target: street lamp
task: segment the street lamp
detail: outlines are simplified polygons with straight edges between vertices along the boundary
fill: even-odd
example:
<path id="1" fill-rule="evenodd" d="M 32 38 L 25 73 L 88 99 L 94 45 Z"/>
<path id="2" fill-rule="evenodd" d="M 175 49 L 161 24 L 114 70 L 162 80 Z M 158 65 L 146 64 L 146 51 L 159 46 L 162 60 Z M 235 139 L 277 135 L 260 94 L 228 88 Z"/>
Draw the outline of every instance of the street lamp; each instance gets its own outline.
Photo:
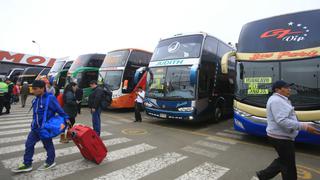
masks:
<path id="1" fill-rule="evenodd" d="M 32 43 L 36 44 L 38 46 L 39 52 L 39 57 L 40 55 L 40 45 L 34 40 L 32 40 Z"/>

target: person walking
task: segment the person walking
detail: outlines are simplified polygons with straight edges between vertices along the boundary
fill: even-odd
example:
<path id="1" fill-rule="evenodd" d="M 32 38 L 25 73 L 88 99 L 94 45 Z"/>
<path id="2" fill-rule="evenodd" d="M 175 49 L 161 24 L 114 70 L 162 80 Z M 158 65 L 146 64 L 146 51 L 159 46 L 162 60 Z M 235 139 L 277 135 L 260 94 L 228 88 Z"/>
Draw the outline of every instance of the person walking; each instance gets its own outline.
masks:
<path id="1" fill-rule="evenodd" d="M 81 114 L 81 104 L 83 96 L 83 90 L 77 86 L 76 93 L 75 91 L 75 95 L 77 102 L 77 110 L 78 114 Z"/>
<path id="2" fill-rule="evenodd" d="M 23 84 L 21 88 L 20 94 L 21 98 L 21 102 L 22 108 L 24 108 L 26 103 L 26 101 L 30 92 L 29 86 L 27 81 L 23 82 Z"/>
<path id="3" fill-rule="evenodd" d="M 100 137 L 101 125 L 101 121 L 100 117 L 101 113 L 101 101 L 104 96 L 103 91 L 103 89 L 97 85 L 97 81 L 93 80 L 89 84 L 92 90 L 92 92 L 89 97 L 88 104 L 89 107 L 91 111 L 92 116 L 92 120 L 93 128 Z"/>
<path id="4" fill-rule="evenodd" d="M 32 170 L 32 160 L 34 153 L 34 148 L 37 142 L 40 141 L 40 130 L 42 126 L 44 119 L 44 113 L 47 108 L 47 119 L 53 118 L 57 113 L 62 117 L 69 123 L 68 116 L 63 110 L 58 103 L 55 97 L 49 93 L 45 92 L 45 82 L 41 80 L 35 80 L 32 85 L 33 94 L 37 97 L 33 101 L 32 105 L 33 109 L 33 120 L 31 123 L 31 131 L 30 131 L 25 144 L 25 151 L 23 159 L 23 163 L 16 168 L 12 169 L 12 172 L 27 172 Z M 55 151 L 53 142 L 51 138 L 49 139 L 41 140 L 45 149 L 47 152 L 47 158 L 45 162 L 38 170 L 44 170 L 49 169 L 55 166 Z M 46 104 L 48 97 L 50 103 Z"/>
<path id="5" fill-rule="evenodd" d="M 318 130 L 310 124 L 306 123 L 299 122 L 295 113 L 294 108 L 288 98 L 291 93 L 290 84 L 284 81 L 280 80 L 273 83 L 272 87 L 273 95 L 268 99 L 267 104 L 267 130 L 268 139 L 275 149 L 279 157 L 272 162 L 266 169 L 256 172 L 256 174 L 259 180 L 268 180 L 274 177 L 281 172 L 283 180 L 297 180 L 297 174 L 295 158 L 295 153 L 294 142 L 295 138 L 298 134 L 299 130 L 304 130 L 308 132 L 320 135 L 320 130 Z"/>
<path id="6" fill-rule="evenodd" d="M 52 93 L 50 94 L 55 95 L 56 93 L 55 94 L 55 89 L 52 85 L 53 82 L 49 82 L 49 80 L 47 84 L 46 82 L 46 89 L 47 93 Z"/>
<path id="7" fill-rule="evenodd" d="M 141 112 L 143 108 L 143 101 L 145 96 L 145 92 L 143 91 L 142 87 L 138 87 L 137 91 L 136 92 L 135 107 L 135 121 L 133 122 L 142 122 Z"/>
<path id="8" fill-rule="evenodd" d="M 20 90 L 20 84 L 21 86 L 20 82 L 17 82 L 13 87 L 13 104 L 15 104 L 19 102 Z"/>
<path id="9" fill-rule="evenodd" d="M 77 84 L 73 82 L 69 83 L 64 90 L 63 98 L 64 104 L 63 109 L 68 116 L 69 116 L 70 124 L 70 129 L 75 123 L 75 119 L 77 115 L 77 104 L 75 94 L 77 86 Z M 68 143 L 69 142 L 65 135 L 66 134 L 61 134 L 60 138 L 60 142 L 64 143 Z"/>
<path id="10" fill-rule="evenodd" d="M 3 105 L 6 109 L 6 113 L 5 111 L 6 114 L 10 114 L 11 105 L 13 97 L 12 94 L 13 90 L 13 86 L 14 84 L 10 81 L 11 80 L 7 78 L 5 81 L 5 82 L 8 86 L 8 89 L 6 93 L 4 93 Z"/>
<path id="11" fill-rule="evenodd" d="M 4 107 L 5 95 L 8 91 L 8 87 L 7 83 L 3 82 L 2 78 L 0 78 L 0 115 L 2 115 L 3 107 Z"/>

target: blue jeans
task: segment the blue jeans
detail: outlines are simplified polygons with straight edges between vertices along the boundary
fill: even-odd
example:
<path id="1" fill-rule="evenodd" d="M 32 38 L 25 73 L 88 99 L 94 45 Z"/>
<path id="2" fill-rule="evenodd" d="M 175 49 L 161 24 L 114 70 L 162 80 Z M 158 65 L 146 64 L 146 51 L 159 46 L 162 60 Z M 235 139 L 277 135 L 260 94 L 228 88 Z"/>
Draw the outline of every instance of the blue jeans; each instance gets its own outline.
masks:
<path id="1" fill-rule="evenodd" d="M 100 107 L 96 109 L 95 112 L 92 112 L 92 122 L 94 131 L 99 135 L 97 136 L 100 136 L 101 128 L 101 121 L 100 117 L 101 113 L 101 109 Z"/>
<path id="2" fill-rule="evenodd" d="M 35 145 L 39 140 L 40 142 L 40 137 L 38 132 L 32 130 L 29 134 L 27 140 L 25 144 L 26 150 L 25 148 L 24 160 L 24 164 L 28 166 L 32 165 L 32 158 L 34 154 L 34 149 Z M 41 140 L 47 152 L 47 157 L 46 162 L 47 164 L 51 164 L 54 162 L 55 156 L 55 151 L 52 139 L 48 139 L 46 140 Z"/>

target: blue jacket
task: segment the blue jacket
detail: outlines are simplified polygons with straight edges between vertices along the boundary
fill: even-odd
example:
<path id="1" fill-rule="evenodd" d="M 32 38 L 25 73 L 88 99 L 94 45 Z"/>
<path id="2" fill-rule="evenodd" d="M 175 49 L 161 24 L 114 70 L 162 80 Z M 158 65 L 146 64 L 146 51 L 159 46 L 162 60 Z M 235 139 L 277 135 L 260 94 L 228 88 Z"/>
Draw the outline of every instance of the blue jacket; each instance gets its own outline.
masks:
<path id="1" fill-rule="evenodd" d="M 56 97 L 49 93 L 46 93 L 40 97 L 36 97 L 33 101 L 32 103 L 33 111 L 33 120 L 31 125 L 31 129 L 33 130 L 37 130 L 40 128 L 41 128 L 43 121 L 43 117 L 45 109 L 46 101 L 47 98 L 50 98 L 48 106 L 47 116 L 47 120 L 53 117 L 57 114 L 61 116 L 66 120 L 70 118 L 69 117 L 63 110 L 59 104 L 56 98 Z"/>

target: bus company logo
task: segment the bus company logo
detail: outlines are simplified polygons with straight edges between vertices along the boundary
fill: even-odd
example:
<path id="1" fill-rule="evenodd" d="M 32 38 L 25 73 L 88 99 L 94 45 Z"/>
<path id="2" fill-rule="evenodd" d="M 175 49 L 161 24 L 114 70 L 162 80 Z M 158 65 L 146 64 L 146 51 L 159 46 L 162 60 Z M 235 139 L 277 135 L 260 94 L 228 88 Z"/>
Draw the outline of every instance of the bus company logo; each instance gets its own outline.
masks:
<path id="1" fill-rule="evenodd" d="M 157 62 L 156 66 L 157 65 L 158 66 L 173 65 L 179 65 L 183 64 L 183 60 L 164 60 L 166 61 L 161 61 Z"/>
<path id="2" fill-rule="evenodd" d="M 288 27 L 286 28 L 282 28 L 269 30 L 261 34 L 260 37 L 261 39 L 268 38 L 274 38 L 287 42 L 299 42 L 305 40 L 308 35 L 308 34 L 310 31 L 308 27 L 303 25 L 300 23 L 296 23 L 291 21 L 291 22 L 288 23 Z"/>
<path id="3" fill-rule="evenodd" d="M 176 41 L 172 43 L 168 46 L 168 52 L 170 53 L 174 53 L 178 48 L 179 50 L 180 45 L 181 44 L 177 41 Z"/>

